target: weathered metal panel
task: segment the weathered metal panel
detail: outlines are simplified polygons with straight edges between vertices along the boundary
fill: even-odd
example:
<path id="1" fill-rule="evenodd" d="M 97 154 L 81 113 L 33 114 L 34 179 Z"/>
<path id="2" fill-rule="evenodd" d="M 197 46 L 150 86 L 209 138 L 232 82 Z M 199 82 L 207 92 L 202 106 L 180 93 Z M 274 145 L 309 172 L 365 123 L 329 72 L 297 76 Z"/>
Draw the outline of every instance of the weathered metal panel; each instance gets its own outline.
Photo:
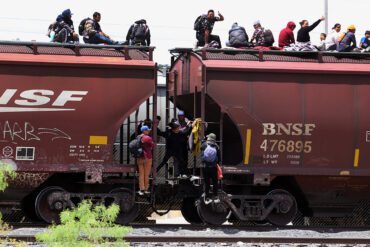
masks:
<path id="1" fill-rule="evenodd" d="M 27 170 L 27 166 L 33 167 L 32 171 L 43 170 L 43 164 L 47 171 L 59 170 L 66 166 L 77 166 L 81 164 L 112 164 L 112 155 L 115 136 L 124 119 L 131 113 L 143 102 L 155 92 L 154 63 L 149 61 L 122 60 L 122 58 L 28 55 L 11 54 L 0 54 L 0 115 L 0 159 L 10 159 L 20 168 Z"/>

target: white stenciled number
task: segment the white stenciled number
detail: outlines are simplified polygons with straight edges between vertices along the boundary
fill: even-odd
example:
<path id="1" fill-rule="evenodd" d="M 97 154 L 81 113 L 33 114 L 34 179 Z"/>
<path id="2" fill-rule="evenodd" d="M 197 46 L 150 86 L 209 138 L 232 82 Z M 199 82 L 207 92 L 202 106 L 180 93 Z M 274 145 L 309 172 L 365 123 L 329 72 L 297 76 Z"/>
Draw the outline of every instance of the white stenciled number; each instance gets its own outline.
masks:
<path id="1" fill-rule="evenodd" d="M 267 151 L 267 139 L 265 139 L 260 146 L 261 149 L 265 151 Z"/>
<path id="2" fill-rule="evenodd" d="M 310 153 L 312 150 L 312 145 L 311 147 L 312 141 L 307 141 L 305 142 L 304 151 L 306 153 Z"/>
<path id="3" fill-rule="evenodd" d="M 285 140 L 281 140 L 280 142 L 279 140 L 278 148 L 279 152 L 285 152 L 286 147 L 285 143 L 286 145 L 286 141 Z"/>
<path id="4" fill-rule="evenodd" d="M 268 152 L 266 151 L 273 152 L 277 152 L 277 151 L 281 153 L 285 152 L 292 153 L 302 153 L 300 152 L 311 153 L 312 151 L 312 141 L 308 141 L 302 142 L 304 141 L 282 140 L 270 140 L 264 139 L 260 146 L 260 147 L 263 151 Z"/>
<path id="5" fill-rule="evenodd" d="M 295 145 L 295 142 L 291 140 L 292 141 L 288 141 L 287 146 L 287 152 L 291 153 L 294 152 L 295 147 L 294 143 Z"/>

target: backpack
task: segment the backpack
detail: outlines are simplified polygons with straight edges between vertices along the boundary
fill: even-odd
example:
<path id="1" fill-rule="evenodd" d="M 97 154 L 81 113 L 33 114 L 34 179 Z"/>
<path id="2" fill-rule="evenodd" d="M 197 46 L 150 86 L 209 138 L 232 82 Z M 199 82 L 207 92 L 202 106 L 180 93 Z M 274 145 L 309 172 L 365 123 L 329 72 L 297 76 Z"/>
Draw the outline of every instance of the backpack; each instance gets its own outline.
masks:
<path id="1" fill-rule="evenodd" d="M 143 136 L 144 135 L 139 135 L 133 140 L 129 143 L 129 150 L 132 155 L 136 158 L 143 157 L 144 153 L 144 151 L 142 147 L 142 143 L 141 139 Z"/>
<path id="2" fill-rule="evenodd" d="M 265 29 L 263 34 L 264 38 L 264 42 L 265 46 L 272 46 L 275 41 L 273 35 L 272 31 L 269 29 Z"/>
<path id="3" fill-rule="evenodd" d="M 202 160 L 206 162 L 213 163 L 211 162 L 216 162 L 218 161 L 217 156 L 217 151 L 216 147 L 209 145 L 207 145 L 207 148 L 203 151 L 202 156 Z"/>
<path id="4" fill-rule="evenodd" d="M 145 24 L 135 24 L 131 35 L 131 39 L 135 41 L 145 41 L 147 32 L 147 25 Z"/>
<path id="5" fill-rule="evenodd" d="M 196 31 L 200 31 L 201 25 L 202 22 L 204 18 L 203 15 L 201 15 L 197 17 L 194 23 L 194 30 Z"/>
<path id="6" fill-rule="evenodd" d="M 88 18 L 83 19 L 80 23 L 78 28 L 79 34 L 80 35 L 82 35 L 84 30 L 85 30 L 85 25 L 87 20 L 91 20 L 92 19 L 88 17 Z"/>

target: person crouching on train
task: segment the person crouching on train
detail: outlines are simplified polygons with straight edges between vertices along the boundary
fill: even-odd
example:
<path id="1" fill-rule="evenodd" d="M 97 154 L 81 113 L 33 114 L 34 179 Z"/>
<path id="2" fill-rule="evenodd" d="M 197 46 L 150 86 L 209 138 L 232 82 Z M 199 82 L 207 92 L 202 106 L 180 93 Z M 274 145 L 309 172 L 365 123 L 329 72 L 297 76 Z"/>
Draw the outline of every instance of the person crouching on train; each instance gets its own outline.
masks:
<path id="1" fill-rule="evenodd" d="M 212 202 L 210 198 L 210 186 L 212 180 L 213 190 L 213 202 L 217 203 L 220 202 L 218 195 L 218 175 L 217 166 L 219 159 L 220 155 L 220 151 L 219 147 L 216 142 L 216 136 L 214 133 L 210 133 L 207 137 L 207 140 L 202 143 L 201 148 L 201 157 L 204 164 L 203 172 L 204 176 L 205 186 L 205 203 L 208 204 Z"/>
<path id="2" fill-rule="evenodd" d="M 139 170 L 139 189 L 140 187 L 139 195 L 150 194 L 149 190 L 149 176 L 151 172 L 152 164 L 152 148 L 154 147 L 154 143 L 152 139 L 149 135 L 151 130 L 148 126 L 142 126 L 141 128 L 142 136 L 141 140 L 144 153 L 142 157 L 137 158 L 137 162 Z"/>

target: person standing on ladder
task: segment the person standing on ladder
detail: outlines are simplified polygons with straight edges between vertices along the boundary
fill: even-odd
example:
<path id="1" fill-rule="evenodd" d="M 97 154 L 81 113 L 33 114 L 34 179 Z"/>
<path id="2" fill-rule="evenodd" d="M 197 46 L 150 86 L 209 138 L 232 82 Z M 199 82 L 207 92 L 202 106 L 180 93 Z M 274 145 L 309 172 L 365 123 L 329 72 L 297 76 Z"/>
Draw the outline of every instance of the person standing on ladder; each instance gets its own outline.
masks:
<path id="1" fill-rule="evenodd" d="M 216 203 L 220 202 L 218 195 L 218 172 L 217 167 L 220 157 L 220 149 L 216 142 L 216 136 L 214 133 L 210 133 L 207 137 L 207 140 L 202 143 L 201 148 L 201 157 L 204 164 L 203 173 L 204 177 L 205 189 L 205 199 L 204 201 L 206 205 L 212 202 Z M 211 180 L 213 187 L 213 200 L 211 199 L 210 194 L 210 190 Z"/>

